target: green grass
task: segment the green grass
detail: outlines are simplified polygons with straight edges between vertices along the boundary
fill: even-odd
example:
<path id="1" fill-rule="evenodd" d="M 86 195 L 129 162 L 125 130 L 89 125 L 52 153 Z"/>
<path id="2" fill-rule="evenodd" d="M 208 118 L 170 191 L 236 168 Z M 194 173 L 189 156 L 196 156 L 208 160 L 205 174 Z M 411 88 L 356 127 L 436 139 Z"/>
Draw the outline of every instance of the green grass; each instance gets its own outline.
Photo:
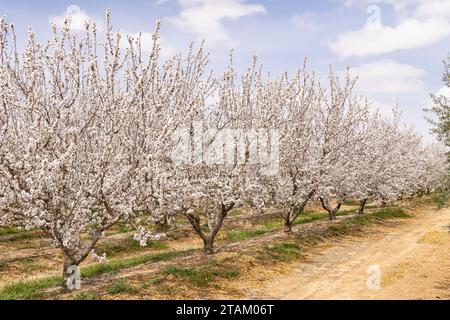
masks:
<path id="1" fill-rule="evenodd" d="M 376 213 L 370 213 L 353 217 L 353 218 L 330 225 L 312 235 L 302 236 L 289 242 L 282 242 L 267 246 L 257 252 L 259 258 L 267 262 L 280 261 L 287 262 L 297 259 L 301 256 L 304 247 L 312 245 L 325 239 L 353 233 L 363 229 L 367 225 L 390 219 L 402 219 L 410 217 L 399 208 L 395 207 L 379 209 Z M 166 261 L 192 253 L 195 250 L 187 250 L 183 251 L 172 251 L 114 260 L 103 264 L 96 264 L 82 268 L 82 279 L 93 278 L 103 274 L 112 273 L 139 265 L 161 261 Z M 163 275 L 171 275 L 185 280 L 197 286 L 208 286 L 215 278 L 232 278 L 240 275 L 237 269 L 217 262 L 200 267 L 182 268 L 174 266 L 168 267 L 163 271 Z M 0 300 L 12 299 L 16 300 L 35 299 L 44 298 L 48 295 L 47 290 L 59 286 L 62 280 L 60 276 L 53 276 L 35 280 L 23 281 L 6 285 L 0 291 Z M 282 225 L 281 221 L 265 221 L 262 227 L 266 229 L 232 233 L 232 237 L 237 241 L 255 236 L 259 233 Z M 298 221 L 299 224 L 325 218 L 326 214 L 305 213 Z"/>
<path id="2" fill-rule="evenodd" d="M 62 281 L 62 278 L 58 276 L 53 276 L 31 281 L 27 281 L 6 285 L 0 292 L 0 300 L 32 300 L 39 299 L 45 297 L 45 293 L 43 291 L 46 289 L 60 285 Z"/>
<path id="3" fill-rule="evenodd" d="M 310 223 L 315 221 L 320 220 L 328 219 L 328 213 L 320 213 L 308 211 L 304 211 L 306 212 L 301 213 L 299 217 L 294 221 L 293 225 L 298 225 Z M 283 221 L 279 218 L 267 220 L 262 223 L 264 229 L 267 229 L 267 231 L 271 231 L 279 229 L 283 227 Z M 345 216 L 353 214 L 356 210 L 342 210 L 337 213 L 337 216 Z"/>
<path id="4" fill-rule="evenodd" d="M 158 277 L 159 278 L 154 278 L 144 282 L 141 287 L 144 289 L 146 289 L 151 286 L 156 286 L 163 283 L 164 280 L 163 279 Z"/>
<path id="5" fill-rule="evenodd" d="M 264 247 L 259 253 L 258 251 L 257 258 L 266 262 L 276 261 L 289 262 L 295 260 L 299 257 L 301 253 L 301 249 L 299 245 L 294 242 L 279 242 L 279 243 L 269 246 Z"/>
<path id="6" fill-rule="evenodd" d="M 346 200 L 341 204 L 348 206 L 358 206 L 360 205 L 360 201 L 358 200 L 352 199 L 348 199 L 350 200 Z M 367 200 L 366 204 L 369 204 L 373 202 L 373 200 Z M 367 205 L 366 206 L 367 208 Z"/>
<path id="7" fill-rule="evenodd" d="M 444 190 L 446 191 L 436 192 L 432 195 L 431 200 L 434 205 L 436 205 L 437 209 L 440 209 L 445 208 L 450 206 L 450 190 Z"/>
<path id="8" fill-rule="evenodd" d="M 186 255 L 194 251 L 192 250 L 187 250 L 183 251 L 174 251 L 166 252 L 155 254 L 149 254 L 140 256 L 111 261 L 107 263 L 102 264 L 98 264 L 86 267 L 81 272 L 82 278 L 91 278 L 103 274 L 116 272 L 128 268 L 143 264 L 163 261 L 167 261 L 180 256 Z"/>
<path id="9" fill-rule="evenodd" d="M 134 228 L 128 224 L 124 222 L 120 222 L 115 225 L 107 232 L 107 236 L 111 236 L 123 233 L 127 233 L 130 232 L 134 230 Z"/>
<path id="10" fill-rule="evenodd" d="M 234 242 L 242 241 L 243 240 L 261 235 L 262 235 L 268 232 L 269 230 L 258 229 L 256 230 L 245 230 L 229 231 L 226 233 L 229 241 Z"/>
<path id="11" fill-rule="evenodd" d="M 21 230 L 17 228 L 7 227 L 0 227 L 0 236 L 15 234 L 20 233 L 26 232 L 23 230 Z"/>
<path id="12" fill-rule="evenodd" d="M 293 225 L 297 225 L 314 222 L 314 221 L 321 220 L 327 218 L 327 215 L 323 213 L 317 213 L 306 211 L 302 213 L 301 213 L 299 217 L 294 221 Z"/>
<path id="13" fill-rule="evenodd" d="M 116 272 L 128 268 L 143 264 L 170 260 L 174 258 L 192 253 L 194 250 L 187 250 L 183 251 L 174 251 L 155 254 L 150 254 L 118 260 L 114 260 L 103 264 L 97 264 L 85 267 L 81 271 L 82 279 L 89 279 L 103 274 Z M 22 281 L 7 285 L 0 290 L 0 300 L 25 300 L 41 298 L 45 296 L 45 290 L 55 287 L 61 284 L 62 280 L 61 276 L 53 276 L 36 280 Z"/>
<path id="14" fill-rule="evenodd" d="M 138 242 L 131 237 L 130 237 L 118 242 L 113 242 L 101 244 L 98 248 L 98 252 L 105 253 L 107 257 L 114 257 L 122 253 L 126 252 L 126 253 L 143 251 L 147 249 L 161 250 L 168 249 L 168 245 L 161 241 L 149 241 L 145 247 L 140 246 Z"/>
<path id="15" fill-rule="evenodd" d="M 328 226 L 324 229 L 318 231 L 311 235 L 305 236 L 301 236 L 291 241 L 284 242 L 280 242 L 257 251 L 256 254 L 256 258 L 267 263 L 271 263 L 275 261 L 288 262 L 295 260 L 301 257 L 302 249 L 312 246 L 329 238 L 333 238 L 354 233 L 363 230 L 364 226 L 391 219 L 403 219 L 411 217 L 400 209 L 401 208 L 393 207 L 391 208 L 384 208 L 374 213 L 356 216 L 348 220 L 342 221 Z"/>
<path id="16" fill-rule="evenodd" d="M 353 221 L 358 224 L 365 224 L 375 221 L 373 220 L 378 220 L 399 219 L 410 218 L 411 216 L 405 213 L 401 208 L 395 207 L 387 207 L 389 208 L 384 208 L 380 209 L 376 212 L 371 214 L 360 215 L 354 218 Z"/>
<path id="17" fill-rule="evenodd" d="M 96 300 L 100 300 L 100 297 L 98 293 L 94 292 L 81 292 L 75 296 L 73 300 L 89 300 L 91 301 Z"/>
<path id="18" fill-rule="evenodd" d="M 282 219 L 278 218 L 267 220 L 260 224 L 259 229 L 247 230 L 237 230 L 227 231 L 227 237 L 230 242 L 236 242 L 255 237 L 262 235 L 268 232 L 274 231 L 282 228 L 283 224 Z M 293 225 L 298 225 L 310 223 L 319 220 L 323 220 L 328 218 L 328 214 L 324 213 L 317 213 L 308 211 L 304 211 L 294 222 Z M 343 216 L 353 214 L 355 210 L 349 210 L 345 211 L 338 212 L 337 216 Z"/>
<path id="19" fill-rule="evenodd" d="M 230 279 L 239 276 L 239 270 L 231 266 L 215 261 L 204 266 L 198 267 L 191 267 L 183 268 L 175 266 L 170 266 L 165 268 L 162 272 L 163 275 L 171 275 L 184 280 L 196 286 L 202 287 L 206 287 L 211 285 L 215 280 L 219 278 Z"/>
<path id="20" fill-rule="evenodd" d="M 22 228 L 6 227 L 0 227 L 0 237 L 4 236 L 8 236 L 7 239 L 6 239 L 2 241 L 10 242 L 17 241 L 25 239 L 31 239 L 40 238 L 44 237 L 44 234 L 39 229 L 31 230 L 26 230 Z"/>
<path id="21" fill-rule="evenodd" d="M 132 286 L 127 283 L 123 280 L 116 280 L 108 286 L 106 291 L 111 294 L 122 293 L 131 293 L 136 292 L 136 289 Z"/>
<path id="22" fill-rule="evenodd" d="M 0 227 L 0 237 L 4 236 L 8 236 L 7 239 L 6 239 L 2 241 L 11 242 L 17 241 L 21 240 L 26 239 L 43 238 L 44 234 L 38 230 L 26 230 L 17 228 L 9 227 Z"/>
<path id="23" fill-rule="evenodd" d="M 29 271 L 42 271 L 46 270 L 46 266 L 37 263 L 34 258 L 29 258 L 22 260 L 22 262 L 24 266 Z M 48 258 L 49 257 L 48 255 L 44 255 L 44 257 Z"/>
<path id="24" fill-rule="evenodd" d="M 343 201 L 343 204 L 349 206 L 355 206 L 359 205 L 359 201 L 351 199 Z"/>
<path id="25" fill-rule="evenodd" d="M 366 225 L 370 225 L 379 222 L 392 219 L 403 219 L 408 218 L 411 216 L 403 212 L 403 210 L 397 207 L 392 207 L 388 208 L 383 208 L 374 213 L 367 214 L 355 216 L 354 218 L 335 224 L 330 225 L 326 229 L 319 233 L 322 237 L 334 237 L 349 234 L 362 230 Z"/>

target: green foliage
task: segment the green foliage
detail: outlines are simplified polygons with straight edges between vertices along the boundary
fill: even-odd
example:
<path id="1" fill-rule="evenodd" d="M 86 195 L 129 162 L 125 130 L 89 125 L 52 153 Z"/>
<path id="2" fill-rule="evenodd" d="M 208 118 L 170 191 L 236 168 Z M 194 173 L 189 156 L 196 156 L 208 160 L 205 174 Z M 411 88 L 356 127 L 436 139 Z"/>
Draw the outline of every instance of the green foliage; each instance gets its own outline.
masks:
<path id="1" fill-rule="evenodd" d="M 444 142 L 448 146 L 450 146 L 450 102 L 448 98 L 441 96 L 432 95 L 433 105 L 429 108 L 424 110 L 434 115 L 432 118 L 426 118 L 433 126 L 432 132 L 436 134 L 440 140 Z M 447 87 L 450 88 L 450 55 L 444 63 L 445 68 L 444 73 L 443 80 Z"/>
<path id="2" fill-rule="evenodd" d="M 433 202 L 437 207 L 437 209 L 440 209 L 448 207 L 450 204 L 450 190 L 442 190 L 438 192 L 437 192 L 432 196 L 432 200 Z"/>

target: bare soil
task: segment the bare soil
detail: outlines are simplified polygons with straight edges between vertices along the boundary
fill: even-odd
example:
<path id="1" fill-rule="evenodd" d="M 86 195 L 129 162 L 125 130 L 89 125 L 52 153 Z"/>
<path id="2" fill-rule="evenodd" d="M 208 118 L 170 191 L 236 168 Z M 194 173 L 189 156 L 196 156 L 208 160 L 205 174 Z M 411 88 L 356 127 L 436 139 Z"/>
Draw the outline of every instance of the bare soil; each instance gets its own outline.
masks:
<path id="1" fill-rule="evenodd" d="M 256 299 L 416 299 L 450 299 L 450 213 L 449 209 L 437 211 L 430 208 L 422 208 L 415 212 L 415 218 L 400 224 L 396 227 L 381 225 L 369 229 L 363 237 L 346 237 L 334 245 L 310 257 L 307 262 L 296 263 L 289 272 L 272 278 L 260 287 L 249 292 L 245 298 Z M 368 278 L 373 279 L 377 267 L 380 272 L 379 288 L 372 281 L 368 287 Z"/>

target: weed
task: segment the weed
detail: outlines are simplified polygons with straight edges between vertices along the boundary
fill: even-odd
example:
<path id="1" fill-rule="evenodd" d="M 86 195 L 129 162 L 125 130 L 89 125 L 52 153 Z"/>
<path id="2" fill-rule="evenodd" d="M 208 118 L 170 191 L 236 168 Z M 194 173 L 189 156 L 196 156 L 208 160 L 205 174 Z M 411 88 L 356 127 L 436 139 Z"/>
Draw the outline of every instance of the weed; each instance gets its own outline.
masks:
<path id="1" fill-rule="evenodd" d="M 191 267 L 183 268 L 175 266 L 170 266 L 165 268 L 162 272 L 165 275 L 171 275 L 180 278 L 189 282 L 197 286 L 203 287 L 210 286 L 215 279 L 222 278 L 228 279 L 233 278 L 239 276 L 239 271 L 231 266 L 220 263 L 216 261 L 216 262 L 208 264 L 204 266 L 200 267 Z"/>
<path id="2" fill-rule="evenodd" d="M 108 286 L 106 291 L 111 294 L 122 293 L 132 293 L 136 291 L 136 289 L 132 286 L 127 283 L 123 280 L 116 280 Z"/>
<path id="3" fill-rule="evenodd" d="M 83 292 L 78 294 L 72 299 L 77 300 L 100 300 L 100 297 L 98 293 L 94 292 Z"/>

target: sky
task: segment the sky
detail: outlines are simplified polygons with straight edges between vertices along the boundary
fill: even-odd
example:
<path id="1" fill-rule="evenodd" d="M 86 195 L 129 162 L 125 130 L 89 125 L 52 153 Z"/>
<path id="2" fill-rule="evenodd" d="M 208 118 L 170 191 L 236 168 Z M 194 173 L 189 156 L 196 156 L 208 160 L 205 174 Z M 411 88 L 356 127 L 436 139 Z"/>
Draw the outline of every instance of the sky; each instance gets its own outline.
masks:
<path id="1" fill-rule="evenodd" d="M 275 75 L 285 71 L 292 73 L 302 66 L 306 57 L 308 67 L 325 80 L 330 66 L 338 73 L 343 73 L 349 67 L 351 73 L 359 76 L 356 93 L 365 96 L 371 101 L 373 108 L 379 108 L 385 115 L 398 104 L 405 123 L 414 125 L 427 142 L 432 140 L 423 108 L 431 104 L 430 93 L 438 93 L 450 96 L 449 90 L 443 87 L 442 79 L 443 67 L 442 60 L 450 53 L 450 0 L 281 0 L 277 1 L 259 0 L 86 0 L 31 1 L 19 0 L 11 1 L 0 0 L 0 15 L 6 16 L 8 21 L 16 26 L 19 42 L 26 40 L 27 28 L 32 27 L 38 38 L 43 41 L 50 37 L 50 23 L 61 25 L 67 15 L 71 17 L 73 31 L 81 30 L 85 19 L 95 20 L 102 29 L 106 9 L 111 8 L 114 26 L 124 33 L 131 34 L 143 33 L 143 39 L 150 39 L 157 18 L 161 20 L 163 56 L 168 57 L 180 51 L 185 51 L 189 42 L 206 40 L 206 48 L 211 54 L 211 67 L 220 72 L 228 65 L 230 49 L 234 51 L 234 62 L 238 69 L 243 70 L 251 63 L 252 56 L 256 54 L 265 71 Z"/>

